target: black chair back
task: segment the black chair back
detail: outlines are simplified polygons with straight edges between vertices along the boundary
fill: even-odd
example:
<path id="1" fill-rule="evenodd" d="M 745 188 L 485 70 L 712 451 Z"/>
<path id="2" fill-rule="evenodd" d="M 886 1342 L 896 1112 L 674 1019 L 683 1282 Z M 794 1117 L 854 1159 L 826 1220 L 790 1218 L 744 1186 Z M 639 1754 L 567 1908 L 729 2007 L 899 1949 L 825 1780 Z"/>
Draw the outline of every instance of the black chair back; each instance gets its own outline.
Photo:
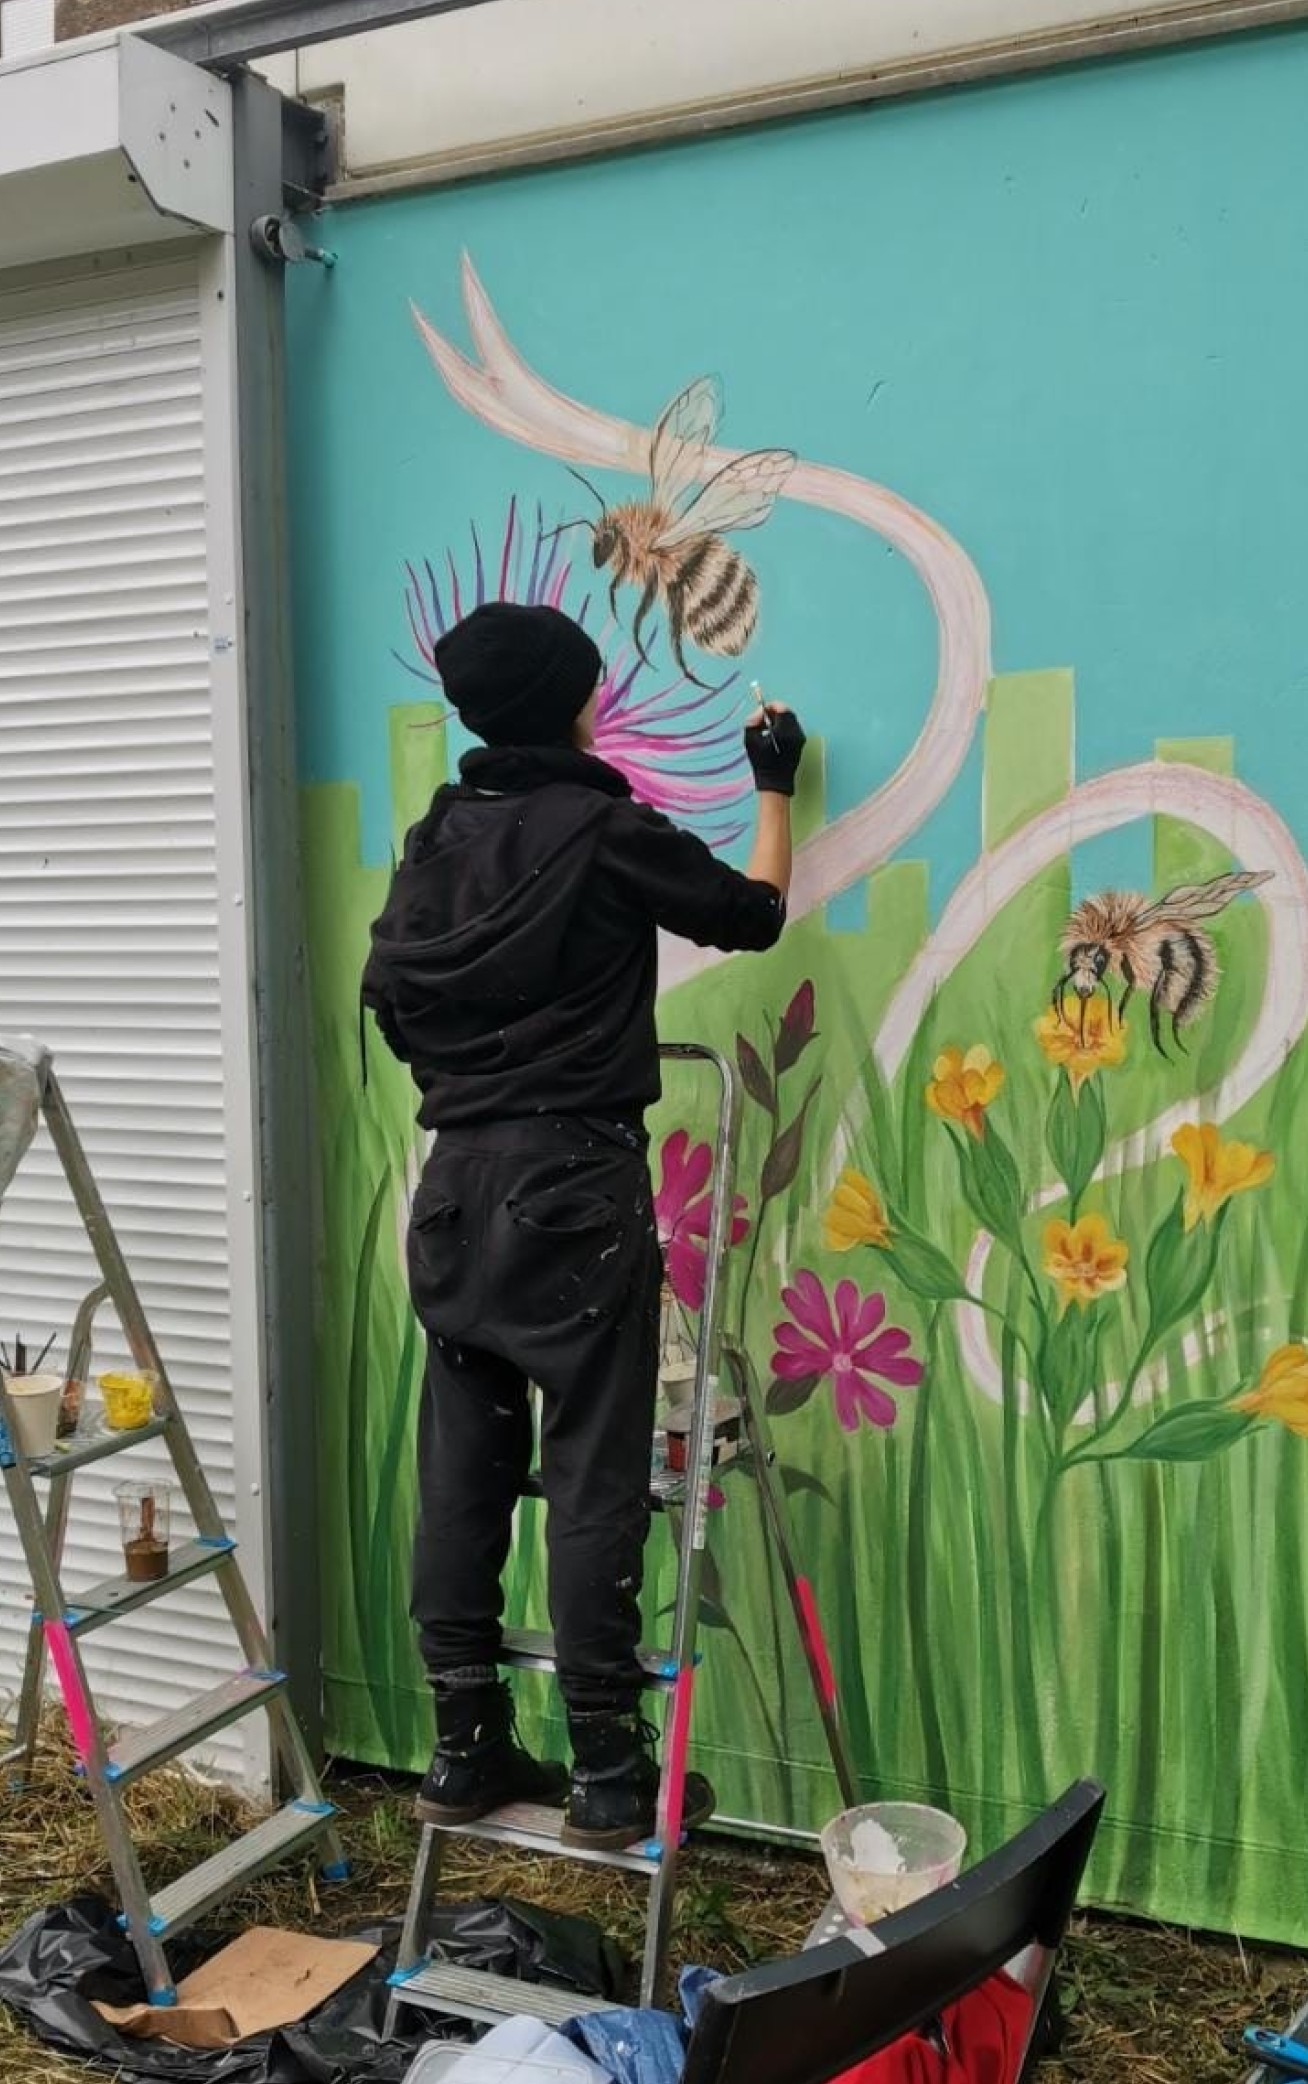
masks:
<path id="1" fill-rule="evenodd" d="M 840 1938 L 789 1960 L 768 1964 L 713 1985 L 706 1991 L 689 2048 L 681 2084 L 823 2084 L 931 2019 L 1031 1947 L 1042 1951 L 1033 1989 L 1037 2015 L 1078 1890 L 1105 1798 L 1099 1785 L 1083 1780 L 1020 1834 L 947 1887 L 877 1924 L 875 1938 L 883 1950 L 869 1954 L 860 1938 Z M 1028 2077 L 1032 2059 L 1029 2039 L 1020 2079 Z"/>

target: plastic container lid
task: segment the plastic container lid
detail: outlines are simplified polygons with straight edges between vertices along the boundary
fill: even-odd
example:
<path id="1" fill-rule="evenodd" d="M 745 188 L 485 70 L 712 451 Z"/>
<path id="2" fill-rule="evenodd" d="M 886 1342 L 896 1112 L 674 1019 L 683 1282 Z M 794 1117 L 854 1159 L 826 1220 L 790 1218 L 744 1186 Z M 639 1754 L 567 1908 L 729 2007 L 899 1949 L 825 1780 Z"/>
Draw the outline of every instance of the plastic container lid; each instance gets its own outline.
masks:
<path id="1" fill-rule="evenodd" d="M 582 2068 L 584 2057 L 566 2065 L 533 2056 L 482 2054 L 477 2047 L 456 2043 L 435 2043 L 422 2050 L 405 2077 L 404 2084 L 444 2084 L 445 2079 L 453 2079 L 453 2084 L 574 2084 L 593 2067 Z"/>

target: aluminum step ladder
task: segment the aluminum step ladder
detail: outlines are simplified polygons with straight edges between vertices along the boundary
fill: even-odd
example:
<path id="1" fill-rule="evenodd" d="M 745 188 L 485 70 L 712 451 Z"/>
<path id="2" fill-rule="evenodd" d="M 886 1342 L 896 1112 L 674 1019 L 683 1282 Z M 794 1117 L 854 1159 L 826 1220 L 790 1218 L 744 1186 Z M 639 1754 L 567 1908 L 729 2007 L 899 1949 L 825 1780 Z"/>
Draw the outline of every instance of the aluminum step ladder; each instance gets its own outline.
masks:
<path id="1" fill-rule="evenodd" d="M 722 1336 L 723 1265 L 730 1237 L 740 1100 L 736 1070 L 722 1054 L 698 1044 L 668 1044 L 659 1051 L 664 1060 L 701 1063 L 716 1072 L 719 1089 L 704 1302 L 700 1320 L 684 1481 L 677 1495 L 659 1486 L 650 1505 L 680 1515 L 679 1561 L 670 1647 L 640 1651 L 649 1686 L 664 1696 L 663 1758 L 654 1837 L 617 1852 L 597 1852 L 562 1844 L 563 1811 L 529 1804 L 512 1804 L 469 1826 L 423 1826 L 388 2005 L 386 2031 L 390 2036 L 405 2005 L 491 2024 L 515 2013 L 528 2013 L 554 2026 L 610 2003 L 432 1960 L 427 1954 L 430 1915 L 439 1880 L 443 1839 L 448 1835 L 469 1837 L 637 1873 L 649 1886 L 639 2003 L 651 2006 L 661 1999 L 677 1879 L 693 1694 L 699 1657 L 697 1637 L 719 1382 L 724 1375 L 741 1403 L 744 1446 L 760 1489 L 769 1539 L 779 1560 L 843 1803 L 851 1807 L 859 1798 L 840 1723 L 835 1680 L 810 1583 L 798 1566 L 785 1489 L 778 1475 L 763 1397 L 748 1357 Z M 554 1671 L 553 1643 L 546 1633 L 505 1630 L 500 1662 L 509 1667 Z M 531 1480 L 526 1495 L 540 1496 L 539 1478 Z"/>
<path id="2" fill-rule="evenodd" d="M 305 1740 L 287 1697 L 287 1675 L 276 1669 L 229 1536 L 196 1454 L 147 1320 L 45 1049 L 25 1037 L 0 1041 L 0 1199 L 43 1116 L 97 1261 L 100 1279 L 81 1304 L 70 1341 L 68 1379 L 84 1379 L 95 1315 L 104 1302 L 112 1302 L 137 1367 L 154 1378 L 153 1416 L 137 1430 L 76 1435 L 45 1456 L 29 1457 L 19 1447 L 12 1400 L 0 1372 L 0 1466 L 28 1564 L 35 1599 L 13 1747 L 0 1757 L 18 1789 L 30 1770 L 37 1737 L 47 1657 L 60 1687 L 78 1763 L 96 1810 L 119 1892 L 123 1924 L 134 1945 L 151 2004 L 165 2007 L 177 2001 L 165 1953 L 168 1941 L 256 1875 L 313 1846 L 320 1850 L 324 1878 L 343 1881 L 348 1872 L 330 1804 L 324 1798 Z M 293 1797 L 257 1826 L 154 1895 L 148 1893 L 124 1811 L 122 1795 L 133 1782 L 217 1731 L 256 1712 L 267 1713 L 274 1753 Z M 239 1645 L 243 1667 L 152 1726 L 105 1741 L 80 1649 L 83 1637 L 201 1577 L 212 1575 L 221 1593 Z M 61 1585 L 61 1566 L 74 1478 L 81 1469 L 152 1439 L 163 1440 L 197 1531 L 194 1539 L 169 1551 L 165 1576 L 146 1582 L 113 1576 L 70 1598 Z"/>

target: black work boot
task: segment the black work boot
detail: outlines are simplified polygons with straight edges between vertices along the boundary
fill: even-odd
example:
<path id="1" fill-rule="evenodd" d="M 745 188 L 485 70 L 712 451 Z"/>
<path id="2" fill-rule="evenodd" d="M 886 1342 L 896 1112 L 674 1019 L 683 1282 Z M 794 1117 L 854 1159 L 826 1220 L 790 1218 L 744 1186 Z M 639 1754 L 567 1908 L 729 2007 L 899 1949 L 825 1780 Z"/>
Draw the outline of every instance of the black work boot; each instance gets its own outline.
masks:
<path id="1" fill-rule="evenodd" d="M 637 1712 L 569 1712 L 568 1722 L 574 1757 L 562 1843 L 596 1851 L 619 1851 L 655 1835 L 660 1774 L 656 1753 L 659 1732 Z M 682 1827 L 688 1831 L 710 1820 L 717 1799 L 710 1784 L 701 1774 L 686 1775 Z"/>
<path id="2" fill-rule="evenodd" d="M 414 1804 L 420 1821 L 449 1827 L 475 1822 L 495 1809 L 515 1801 L 561 1807 L 567 1791 L 568 1775 L 561 1763 L 536 1761 L 518 1743 L 510 1691 L 489 1666 L 440 1675 L 435 1682 L 438 1741 L 431 1765 Z"/>

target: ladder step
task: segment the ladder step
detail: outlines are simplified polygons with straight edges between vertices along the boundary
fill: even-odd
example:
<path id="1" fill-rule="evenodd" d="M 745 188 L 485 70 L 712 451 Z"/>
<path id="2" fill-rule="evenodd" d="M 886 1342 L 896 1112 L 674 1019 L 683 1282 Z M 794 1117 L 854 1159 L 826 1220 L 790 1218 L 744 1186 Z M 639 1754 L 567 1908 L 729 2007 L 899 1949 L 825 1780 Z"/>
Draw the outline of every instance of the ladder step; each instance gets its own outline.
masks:
<path id="1" fill-rule="evenodd" d="M 191 1700 L 167 1716 L 118 1740 L 109 1750 L 107 1777 L 121 1788 L 219 1730 L 265 1706 L 286 1689 L 287 1677 L 282 1672 L 247 1670 L 231 1676 L 206 1693 Z"/>
<path id="2" fill-rule="evenodd" d="M 659 1858 L 647 1841 L 641 1841 L 624 1850 L 609 1852 L 576 1847 L 560 1842 L 565 1818 L 562 1809 L 530 1803 L 513 1803 L 496 1810 L 477 1822 L 455 1826 L 432 1826 L 451 1835 L 509 1844 L 542 1854 L 560 1855 L 580 1862 L 641 1873 L 648 1877 L 658 1872 Z"/>
<path id="3" fill-rule="evenodd" d="M 613 2000 L 599 1999 L 539 1984 L 532 1984 L 487 1972 L 432 1961 L 413 1972 L 392 1977 L 392 1988 L 403 2003 L 493 2025 L 516 2015 L 528 2015 L 558 2029 L 580 2015 L 613 2010 Z"/>
<path id="4" fill-rule="evenodd" d="M 174 1590 L 181 1585 L 219 1568 L 234 1554 L 236 1543 L 228 1537 L 212 1537 L 189 1542 L 171 1551 L 165 1576 L 145 1583 L 122 1576 L 105 1579 L 72 1598 L 67 1616 L 71 1634 L 79 1637 Z"/>
<path id="5" fill-rule="evenodd" d="M 250 1831 L 209 1858 L 150 1899 L 151 1934 L 164 1940 L 186 1927 L 235 1890 L 300 1849 L 308 1847 L 331 1824 L 337 1812 L 333 1804 L 293 1800 Z"/>
<path id="6" fill-rule="evenodd" d="M 512 1668 L 553 1672 L 555 1668 L 553 1636 L 547 1631 L 523 1629 L 505 1629 L 499 1662 Z M 658 1687 L 671 1687 L 675 1682 L 677 1671 L 671 1651 L 643 1646 L 637 1653 L 650 1685 Z"/>
<path id="7" fill-rule="evenodd" d="M 84 1438 L 75 1437 L 49 1454 L 29 1461 L 28 1468 L 33 1475 L 54 1480 L 66 1478 L 89 1464 L 117 1454 L 163 1434 L 169 1423 L 167 1417 L 158 1417 L 129 1432 L 117 1432 L 106 1429 Z"/>

